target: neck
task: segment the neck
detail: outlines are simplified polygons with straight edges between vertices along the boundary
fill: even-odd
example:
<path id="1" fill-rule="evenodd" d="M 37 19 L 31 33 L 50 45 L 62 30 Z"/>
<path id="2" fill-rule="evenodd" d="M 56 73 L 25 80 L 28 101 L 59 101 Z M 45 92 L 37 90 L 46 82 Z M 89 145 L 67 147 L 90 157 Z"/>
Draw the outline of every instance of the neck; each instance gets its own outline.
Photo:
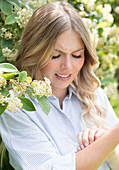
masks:
<path id="1" fill-rule="evenodd" d="M 67 94 L 67 88 L 65 89 L 61 89 L 59 90 L 58 88 L 57 90 L 55 89 L 54 91 L 52 87 L 52 92 L 54 96 L 56 96 L 59 100 L 60 107 L 62 110 L 62 103 Z"/>

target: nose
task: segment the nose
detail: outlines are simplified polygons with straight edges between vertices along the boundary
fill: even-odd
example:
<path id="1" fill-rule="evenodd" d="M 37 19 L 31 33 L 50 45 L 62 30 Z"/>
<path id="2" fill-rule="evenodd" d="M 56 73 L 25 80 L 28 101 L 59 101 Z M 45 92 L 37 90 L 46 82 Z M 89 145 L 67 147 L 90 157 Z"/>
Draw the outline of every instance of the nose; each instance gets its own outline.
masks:
<path id="1" fill-rule="evenodd" d="M 70 70 L 72 67 L 72 60 L 70 55 L 66 55 L 68 56 L 64 56 L 61 64 L 61 68 L 65 70 Z"/>

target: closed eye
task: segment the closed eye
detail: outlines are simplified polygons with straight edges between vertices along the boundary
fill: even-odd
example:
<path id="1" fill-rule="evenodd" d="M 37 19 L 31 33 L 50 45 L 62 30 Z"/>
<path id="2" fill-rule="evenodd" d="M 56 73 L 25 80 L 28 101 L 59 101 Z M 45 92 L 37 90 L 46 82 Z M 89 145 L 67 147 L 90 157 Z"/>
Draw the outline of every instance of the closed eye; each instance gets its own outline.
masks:
<path id="1" fill-rule="evenodd" d="M 80 55 L 76 56 L 78 55 L 71 55 L 75 58 L 81 58 L 83 56 Z"/>
<path id="2" fill-rule="evenodd" d="M 58 56 L 52 56 L 52 59 L 55 59 L 60 57 L 60 55 L 56 55 Z"/>

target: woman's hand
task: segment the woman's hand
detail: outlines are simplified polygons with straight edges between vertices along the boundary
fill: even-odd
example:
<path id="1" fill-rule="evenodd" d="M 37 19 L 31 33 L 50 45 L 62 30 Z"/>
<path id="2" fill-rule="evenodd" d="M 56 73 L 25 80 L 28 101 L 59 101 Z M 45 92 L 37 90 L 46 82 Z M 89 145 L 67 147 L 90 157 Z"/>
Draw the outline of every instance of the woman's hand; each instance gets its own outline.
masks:
<path id="1" fill-rule="evenodd" d="M 102 129 L 100 129 L 96 127 L 91 127 L 93 128 L 87 128 L 82 131 L 84 132 L 81 132 L 77 135 L 78 139 L 79 146 L 78 146 L 77 150 L 79 151 L 83 149 L 99 138 L 106 132 Z"/>

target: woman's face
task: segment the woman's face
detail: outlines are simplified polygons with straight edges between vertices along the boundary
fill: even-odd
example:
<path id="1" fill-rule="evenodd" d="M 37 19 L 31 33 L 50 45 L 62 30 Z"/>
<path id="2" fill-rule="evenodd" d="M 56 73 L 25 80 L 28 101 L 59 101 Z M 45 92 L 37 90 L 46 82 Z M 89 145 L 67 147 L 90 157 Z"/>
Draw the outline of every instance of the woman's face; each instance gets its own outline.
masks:
<path id="1" fill-rule="evenodd" d="M 42 76 L 50 79 L 52 88 L 52 91 L 55 92 L 55 90 L 66 90 L 70 83 L 74 80 L 81 69 L 84 63 L 84 44 L 80 37 L 73 31 L 71 29 L 60 34 L 56 42 L 54 52 L 52 58 L 49 62 L 45 67 L 41 69 Z"/>

